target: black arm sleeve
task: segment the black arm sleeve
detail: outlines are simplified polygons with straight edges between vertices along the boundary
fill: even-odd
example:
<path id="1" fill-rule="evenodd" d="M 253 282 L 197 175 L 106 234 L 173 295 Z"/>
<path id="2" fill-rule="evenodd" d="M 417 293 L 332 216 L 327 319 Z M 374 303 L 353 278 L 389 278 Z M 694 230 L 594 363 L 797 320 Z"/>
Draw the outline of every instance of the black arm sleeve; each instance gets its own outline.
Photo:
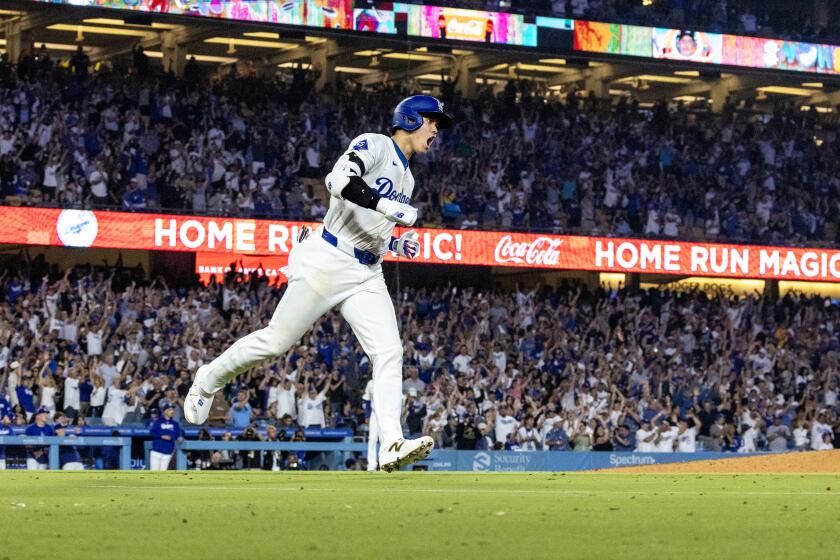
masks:
<path id="1" fill-rule="evenodd" d="M 364 208 L 375 210 L 378 203 L 381 197 L 377 191 L 366 184 L 362 177 L 352 176 L 349 182 L 341 192 L 341 196 L 346 200 L 354 203 Z"/>
<path id="2" fill-rule="evenodd" d="M 364 163 L 358 155 L 354 152 L 349 152 L 348 159 L 359 167 L 360 171 L 360 176 L 364 176 L 366 172 L 366 167 Z"/>

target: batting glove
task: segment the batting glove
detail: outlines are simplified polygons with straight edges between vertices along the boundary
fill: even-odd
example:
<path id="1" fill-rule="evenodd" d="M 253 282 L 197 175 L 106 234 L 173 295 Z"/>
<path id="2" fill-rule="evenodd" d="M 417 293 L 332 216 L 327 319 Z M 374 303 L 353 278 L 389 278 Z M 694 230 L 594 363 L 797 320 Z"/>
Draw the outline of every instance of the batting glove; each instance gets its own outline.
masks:
<path id="1" fill-rule="evenodd" d="M 413 225 L 416 221 L 418 216 L 418 209 L 412 206 L 385 198 L 380 198 L 376 206 L 376 210 L 385 216 L 385 218 L 402 226 L 409 227 Z"/>
<path id="2" fill-rule="evenodd" d="M 416 258 L 420 252 L 420 247 L 419 236 L 415 230 L 409 230 L 404 233 L 398 238 L 392 237 L 389 247 L 391 251 L 395 252 L 400 256 L 410 259 Z"/>

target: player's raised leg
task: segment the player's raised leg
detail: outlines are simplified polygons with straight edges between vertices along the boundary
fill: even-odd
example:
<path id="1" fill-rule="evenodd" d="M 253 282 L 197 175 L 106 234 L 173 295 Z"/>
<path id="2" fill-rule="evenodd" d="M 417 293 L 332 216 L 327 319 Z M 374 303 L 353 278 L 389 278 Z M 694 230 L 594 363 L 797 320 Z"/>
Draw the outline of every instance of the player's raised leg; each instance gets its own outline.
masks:
<path id="1" fill-rule="evenodd" d="M 343 316 L 347 320 L 372 363 L 373 383 L 373 411 L 376 416 L 382 448 L 379 454 L 379 468 L 388 472 L 426 458 L 432 450 L 434 443 L 431 437 L 426 436 L 413 440 L 405 440 L 402 433 L 401 420 L 403 347 L 400 339 L 393 305 L 381 274 L 367 282 L 363 290 L 354 294 L 342 303 L 340 309 Z"/>
<path id="2" fill-rule="evenodd" d="M 302 278 L 290 279 L 288 287 L 267 326 L 240 339 L 209 364 L 202 365 L 197 372 L 184 404 L 184 415 L 187 421 L 194 424 L 202 424 L 207 420 L 215 393 L 234 377 L 267 359 L 285 353 L 312 325 L 318 318 L 326 313 L 336 302 L 319 294 Z"/>

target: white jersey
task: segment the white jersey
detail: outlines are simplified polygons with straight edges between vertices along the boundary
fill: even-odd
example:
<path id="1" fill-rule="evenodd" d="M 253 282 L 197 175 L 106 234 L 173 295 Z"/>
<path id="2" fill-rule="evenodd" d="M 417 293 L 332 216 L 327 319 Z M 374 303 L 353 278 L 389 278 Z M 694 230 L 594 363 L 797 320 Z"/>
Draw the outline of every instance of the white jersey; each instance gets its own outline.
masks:
<path id="1" fill-rule="evenodd" d="M 364 163 L 364 172 L 362 177 L 368 186 L 378 191 L 380 196 L 409 205 L 414 187 L 414 179 L 408 167 L 408 161 L 391 138 L 381 134 L 368 133 L 359 136 L 351 141 L 350 147 L 344 154 L 354 153 Z M 329 232 L 358 248 L 370 251 L 377 255 L 386 254 L 395 223 L 388 220 L 379 212 L 359 206 L 351 202 L 330 197 L 330 207 L 324 219 L 324 225 Z"/>
<path id="2" fill-rule="evenodd" d="M 688 428 L 683 432 L 678 434 L 677 439 L 677 451 L 682 452 L 692 453 L 696 452 L 696 442 L 697 430 L 693 426 L 692 428 Z"/>

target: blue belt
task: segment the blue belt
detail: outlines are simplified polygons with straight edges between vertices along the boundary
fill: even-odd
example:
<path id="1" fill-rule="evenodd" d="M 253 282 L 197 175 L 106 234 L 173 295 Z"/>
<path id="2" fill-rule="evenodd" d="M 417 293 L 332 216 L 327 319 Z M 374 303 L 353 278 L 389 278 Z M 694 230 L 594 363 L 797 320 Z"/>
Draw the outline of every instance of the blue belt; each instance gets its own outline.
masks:
<path id="1" fill-rule="evenodd" d="M 374 253 L 351 246 L 345 242 L 341 242 L 337 237 L 322 227 L 322 238 L 327 242 L 342 251 L 357 259 L 360 264 L 369 266 L 379 263 L 380 257 Z M 350 252 L 352 249 L 352 255 Z"/>

